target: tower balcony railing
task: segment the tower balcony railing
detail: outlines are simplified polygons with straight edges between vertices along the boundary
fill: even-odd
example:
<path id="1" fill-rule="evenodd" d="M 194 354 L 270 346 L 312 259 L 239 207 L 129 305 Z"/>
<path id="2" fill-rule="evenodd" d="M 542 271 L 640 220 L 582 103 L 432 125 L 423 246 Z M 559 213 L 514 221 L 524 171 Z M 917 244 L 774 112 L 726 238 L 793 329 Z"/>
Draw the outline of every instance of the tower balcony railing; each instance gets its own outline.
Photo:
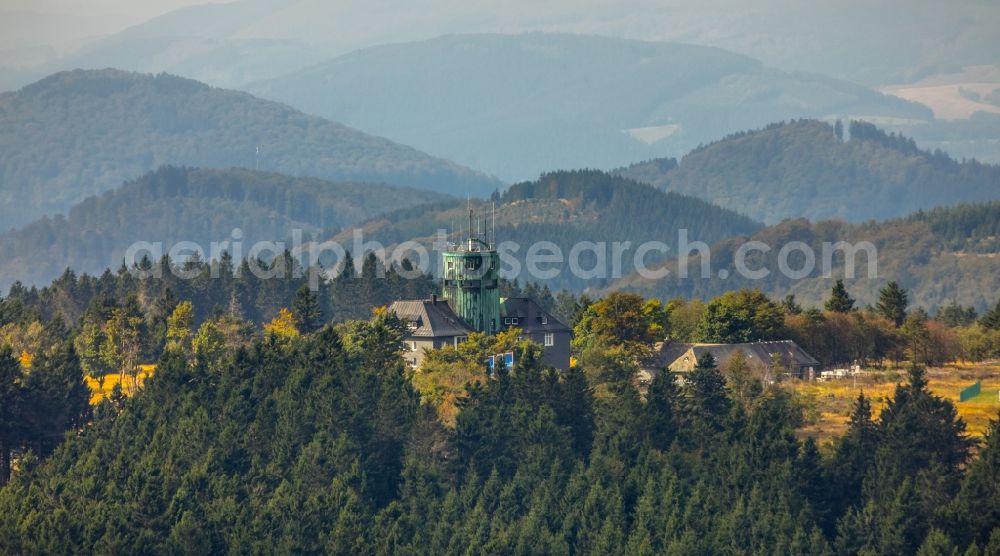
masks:
<path id="1" fill-rule="evenodd" d="M 498 279 L 467 279 L 463 280 L 445 279 L 443 283 L 444 287 L 448 288 L 453 287 L 458 287 L 471 290 L 485 288 L 489 289 L 498 287 Z"/>

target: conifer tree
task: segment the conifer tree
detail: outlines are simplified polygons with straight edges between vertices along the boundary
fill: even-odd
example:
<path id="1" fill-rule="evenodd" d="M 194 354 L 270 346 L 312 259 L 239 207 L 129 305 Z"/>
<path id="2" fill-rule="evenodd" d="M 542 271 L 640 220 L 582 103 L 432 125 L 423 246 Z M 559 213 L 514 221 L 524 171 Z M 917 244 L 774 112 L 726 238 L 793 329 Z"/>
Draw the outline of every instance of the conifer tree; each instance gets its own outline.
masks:
<path id="1" fill-rule="evenodd" d="M 879 298 L 876 305 L 876 310 L 883 316 L 894 323 L 897 327 L 903 324 L 906 317 L 906 308 L 908 303 L 906 290 L 900 287 L 896 281 L 890 281 L 886 286 L 879 291 Z"/>
<path id="2" fill-rule="evenodd" d="M 7 483 L 10 471 L 10 456 L 12 451 L 19 442 L 23 425 L 22 412 L 23 393 L 19 383 L 21 373 L 20 364 L 9 347 L 0 348 L 0 488 Z"/>
<path id="3" fill-rule="evenodd" d="M 859 505 L 862 500 L 862 483 L 865 476 L 869 473 L 874 461 L 878 438 L 878 429 L 872 418 L 871 404 L 862 392 L 855 401 L 850 417 L 848 429 L 844 436 L 838 439 L 829 467 L 832 484 L 839 485 L 831 494 L 831 510 L 834 516 L 840 517 L 850 507 Z"/>
<path id="4" fill-rule="evenodd" d="M 1000 330 L 1000 300 L 998 300 L 997 304 L 990 310 L 983 314 L 979 322 L 985 328 L 989 330 Z"/>
<path id="5" fill-rule="evenodd" d="M 698 358 L 696 366 L 693 371 L 686 376 L 686 405 L 685 417 L 691 424 L 691 431 L 695 437 L 701 437 L 707 440 L 715 433 L 723 431 L 732 404 L 726 392 L 726 382 L 724 377 L 717 367 L 714 357 L 707 351 Z"/>
<path id="6" fill-rule="evenodd" d="M 921 522 L 921 527 L 928 528 L 932 516 L 938 512 L 944 500 L 954 495 L 960 486 L 961 470 L 966 463 L 972 443 L 965 431 L 965 426 L 951 401 L 936 396 L 929 391 L 924 369 L 915 365 L 910 369 L 908 383 L 897 386 L 893 397 L 881 411 L 878 424 L 879 439 L 875 454 L 875 460 L 864 482 L 865 495 L 871 500 L 882 501 L 901 496 L 900 489 L 905 482 L 910 490 L 919 493 L 905 512 Z M 908 540 L 915 548 L 922 538 Z"/>
<path id="7" fill-rule="evenodd" d="M 838 279 L 832 289 L 830 298 L 825 302 L 825 307 L 828 311 L 842 313 L 849 313 L 854 307 L 855 301 L 848 293 L 842 279 Z"/>
<path id="8" fill-rule="evenodd" d="M 317 294 L 311 290 L 308 284 L 305 284 L 296 292 L 292 307 L 292 312 L 300 330 L 304 333 L 309 333 L 314 332 L 323 326 L 323 313 L 319 303 Z"/>
<path id="9" fill-rule="evenodd" d="M 91 392 L 83 380 L 83 372 L 78 358 L 70 342 L 66 341 L 57 344 L 39 355 L 33 363 L 32 370 L 25 379 L 26 401 L 30 408 L 26 415 L 30 432 L 31 446 L 39 456 L 46 456 L 58 445 L 65 431 L 82 427 L 89 420 L 91 413 L 90 398 Z"/>
<path id="10" fill-rule="evenodd" d="M 801 305 L 797 302 L 794 294 L 787 294 L 782 303 L 782 308 L 785 310 L 786 314 L 793 315 L 797 315 L 802 313 L 803 309 Z"/>
<path id="11" fill-rule="evenodd" d="M 645 416 L 644 422 L 647 429 L 647 438 L 651 447 L 661 450 L 667 450 L 678 435 L 678 409 L 680 405 L 680 395 L 674 374 L 668 370 L 664 370 L 655 377 L 648 390 L 646 405 L 644 410 Z"/>
<path id="12" fill-rule="evenodd" d="M 982 547 L 988 542 L 993 529 L 1000 524 L 1000 418 L 991 421 L 982 446 L 977 457 L 970 465 L 959 492 L 946 512 L 951 530 L 955 532 L 955 540 L 966 546 L 974 543 Z"/>

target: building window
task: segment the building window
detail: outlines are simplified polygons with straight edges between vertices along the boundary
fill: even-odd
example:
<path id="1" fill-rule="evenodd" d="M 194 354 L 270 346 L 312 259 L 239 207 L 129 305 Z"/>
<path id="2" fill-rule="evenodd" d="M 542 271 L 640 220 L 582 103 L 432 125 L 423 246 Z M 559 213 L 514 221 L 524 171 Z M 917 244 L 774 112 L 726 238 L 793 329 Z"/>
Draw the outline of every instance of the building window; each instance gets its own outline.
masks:
<path id="1" fill-rule="evenodd" d="M 550 347 L 554 346 L 555 342 L 554 341 L 554 334 L 552 333 L 546 333 L 544 336 L 544 346 L 549 347 Z"/>
<path id="2" fill-rule="evenodd" d="M 464 336 L 458 336 L 454 338 L 454 344 L 456 347 L 461 343 L 466 341 L 468 337 Z"/>
<path id="3" fill-rule="evenodd" d="M 505 325 L 509 325 L 511 324 L 511 320 L 509 317 L 505 317 L 507 318 L 504 318 L 504 323 Z"/>
<path id="4" fill-rule="evenodd" d="M 410 351 L 416 352 L 417 350 L 417 344 L 415 341 L 411 341 L 410 344 Z"/>
<path id="5" fill-rule="evenodd" d="M 539 318 L 541 318 L 541 322 L 543 325 L 547 325 L 548 323 L 548 319 L 546 315 L 543 315 Z"/>
<path id="6" fill-rule="evenodd" d="M 517 318 L 511 318 L 511 325 L 518 325 L 519 319 Z"/>

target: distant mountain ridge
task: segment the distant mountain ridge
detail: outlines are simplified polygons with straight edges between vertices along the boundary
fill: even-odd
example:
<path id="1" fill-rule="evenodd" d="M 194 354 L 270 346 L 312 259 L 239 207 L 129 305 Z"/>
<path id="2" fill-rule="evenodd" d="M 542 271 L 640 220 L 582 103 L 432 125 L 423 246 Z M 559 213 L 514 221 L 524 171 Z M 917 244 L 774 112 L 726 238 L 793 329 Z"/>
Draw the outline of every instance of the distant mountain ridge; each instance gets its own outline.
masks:
<path id="1" fill-rule="evenodd" d="M 103 192 L 164 164 L 222 168 L 237 166 L 342 181 L 362 181 L 422 187 L 446 193 L 485 195 L 502 185 L 498 180 L 408 147 L 241 92 L 213 88 L 199 82 L 167 75 L 146 75 L 112 70 L 77 71 L 55 74 L 18 91 L 0 95 L 0 220 L 4 228 L 22 225 L 42 215 L 61 212 L 90 195 Z"/>
<path id="2" fill-rule="evenodd" d="M 138 241 L 162 244 L 164 255 L 176 242 L 191 241 L 202 247 L 208 257 L 211 242 L 231 241 L 234 228 L 241 229 L 242 257 L 256 241 L 285 242 L 289 250 L 293 229 L 301 230 L 303 240 L 327 236 L 381 212 L 449 200 L 448 196 L 421 190 L 374 184 L 336 183 L 310 178 L 295 178 L 278 174 L 236 168 L 224 169 L 199 169 L 163 167 L 101 195 L 90 197 L 72 207 L 65 216 L 45 217 L 19 229 L 0 234 L 0 291 L 5 292 L 14 281 L 30 284 L 45 284 L 69 268 L 78 273 L 99 274 L 108 268 L 117 269 L 127 248 Z"/>
<path id="3" fill-rule="evenodd" d="M 738 133 L 693 150 L 680 160 L 660 159 L 634 164 L 616 173 L 667 190 L 696 196 L 772 224 L 786 218 L 806 217 L 813 220 L 837 218 L 853 222 L 901 217 L 919 210 L 958 203 L 1000 199 L 1000 167 L 971 161 L 958 162 L 941 151 L 930 152 L 918 149 L 912 140 L 893 134 L 887 134 L 867 122 L 851 122 L 838 138 L 835 126 L 815 120 L 801 120 L 771 125 L 752 131 Z"/>
<path id="4" fill-rule="evenodd" d="M 717 48 L 676 43 L 647 42 L 588 35 L 530 33 L 518 35 L 478 34 L 449 35 L 425 41 L 377 46 L 349 53 L 323 63 L 244 87 L 256 95 L 285 102 L 302 110 L 347 123 L 513 181 L 531 179 L 545 171 L 586 167 L 613 168 L 647 158 L 682 154 L 690 148 L 733 132 L 791 118 L 862 114 L 908 120 L 930 120 L 930 109 L 852 83 L 804 73 L 789 73 L 765 66 L 757 60 Z"/>

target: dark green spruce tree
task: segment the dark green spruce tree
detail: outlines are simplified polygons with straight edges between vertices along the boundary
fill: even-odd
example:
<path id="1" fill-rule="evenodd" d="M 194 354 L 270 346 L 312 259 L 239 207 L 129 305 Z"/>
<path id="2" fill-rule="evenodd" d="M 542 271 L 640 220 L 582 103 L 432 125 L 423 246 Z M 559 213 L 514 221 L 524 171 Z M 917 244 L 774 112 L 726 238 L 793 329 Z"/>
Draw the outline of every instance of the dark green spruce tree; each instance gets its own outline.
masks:
<path id="1" fill-rule="evenodd" d="M 991 330 L 1000 330 L 1000 300 L 998 300 L 996 306 L 992 309 L 983 314 L 980 320 L 980 324 L 985 328 Z"/>
<path id="2" fill-rule="evenodd" d="M 902 325 L 905 320 L 907 315 L 906 310 L 908 303 L 908 298 L 907 291 L 899 286 L 896 281 L 889 281 L 886 286 L 879 291 L 879 298 L 876 305 L 876 309 L 878 313 L 894 323 L 897 327 Z"/>
<path id="3" fill-rule="evenodd" d="M 20 385 L 20 378 L 21 372 L 20 365 L 9 346 L 0 350 L 0 487 L 6 484 L 9 478 L 10 468 L 10 458 L 12 450 L 20 443 L 22 432 L 23 421 L 21 415 L 23 400 L 23 392 Z"/>
<path id="4" fill-rule="evenodd" d="M 998 419 L 992 420 L 977 458 L 970 465 L 959 492 L 945 513 L 955 540 L 964 546 L 972 544 L 982 547 L 988 543 L 992 534 L 1000 529 L 1000 415 Z"/>
<path id="5" fill-rule="evenodd" d="M 855 301 L 848 293 L 842 279 L 838 279 L 832 289 L 831 294 L 825 304 L 825 309 L 832 312 L 845 313 L 850 312 L 854 307 Z"/>
<path id="6" fill-rule="evenodd" d="M 706 440 L 712 438 L 725 429 L 732 403 L 727 394 L 725 378 L 716 365 L 715 359 L 708 351 L 698 358 L 695 369 L 686 376 L 685 390 L 684 417 L 687 425 L 685 434 L 691 442 L 699 438 Z"/>
<path id="7" fill-rule="evenodd" d="M 324 320 L 323 312 L 316 292 L 312 291 L 308 284 L 305 284 L 297 290 L 292 306 L 292 313 L 301 332 L 308 333 L 314 332 L 318 330 L 323 326 Z"/>

